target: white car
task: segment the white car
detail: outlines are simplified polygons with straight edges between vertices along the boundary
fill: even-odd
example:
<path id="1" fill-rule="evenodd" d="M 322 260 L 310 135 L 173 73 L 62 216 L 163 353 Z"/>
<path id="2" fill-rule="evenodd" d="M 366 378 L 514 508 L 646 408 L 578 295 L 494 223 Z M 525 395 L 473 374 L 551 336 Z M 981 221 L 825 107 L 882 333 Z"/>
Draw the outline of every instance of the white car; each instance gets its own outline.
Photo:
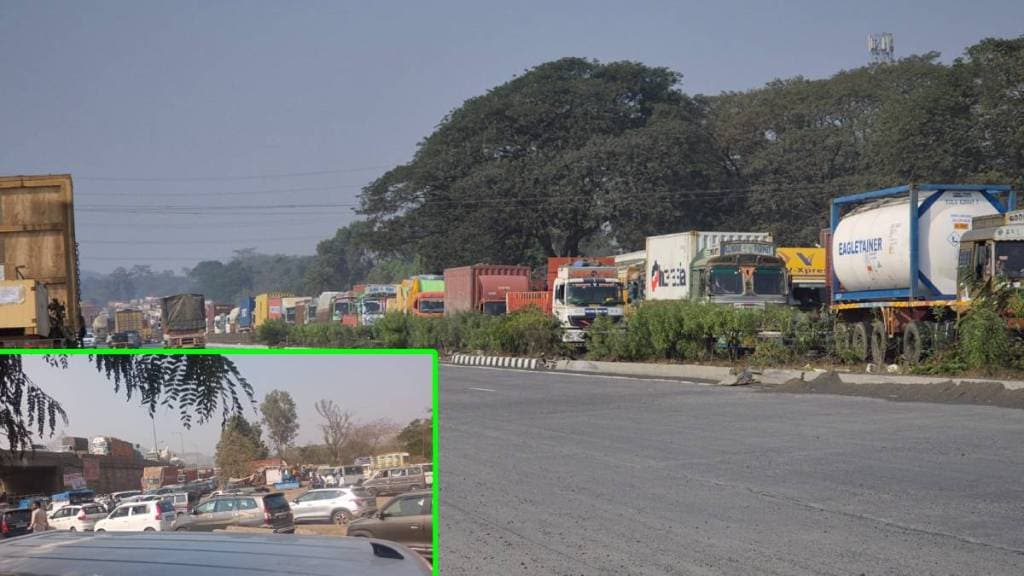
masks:
<path id="1" fill-rule="evenodd" d="M 82 343 L 83 348 L 94 348 L 96 345 L 96 339 L 94 335 L 88 332 L 83 338 Z"/>
<path id="2" fill-rule="evenodd" d="M 49 523 L 53 529 L 75 531 L 92 531 L 97 521 L 107 517 L 107 511 L 99 503 L 85 503 L 73 505 L 65 505 L 57 509 L 49 515 Z"/>
<path id="3" fill-rule="evenodd" d="M 318 521 L 331 522 L 337 524 L 345 524 L 354 519 L 376 511 L 376 499 L 360 488 L 334 488 L 310 490 L 297 498 L 290 504 L 294 522 L 314 522 Z"/>
<path id="4" fill-rule="evenodd" d="M 176 515 L 173 504 L 165 500 L 127 503 L 118 506 L 104 519 L 99 520 L 95 525 L 95 532 L 169 531 L 173 531 Z"/>

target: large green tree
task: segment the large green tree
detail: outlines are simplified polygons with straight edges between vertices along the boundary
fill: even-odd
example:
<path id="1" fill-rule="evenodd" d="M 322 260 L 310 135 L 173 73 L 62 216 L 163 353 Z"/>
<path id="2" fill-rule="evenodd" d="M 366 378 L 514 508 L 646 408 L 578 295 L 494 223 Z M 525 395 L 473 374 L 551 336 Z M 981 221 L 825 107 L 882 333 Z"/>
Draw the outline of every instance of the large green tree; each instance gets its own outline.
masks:
<path id="1" fill-rule="evenodd" d="M 263 424 L 266 426 L 268 438 L 278 457 L 283 457 L 286 450 L 294 440 L 299 430 L 299 424 L 295 402 L 288 391 L 274 390 L 266 395 L 260 406 Z"/>
<path id="2" fill-rule="evenodd" d="M 702 124 L 702 107 L 675 88 L 681 77 L 668 70 L 630 62 L 599 63 L 579 58 L 568 58 L 541 65 L 481 96 L 469 100 L 445 118 L 435 132 L 424 140 L 411 163 L 392 169 L 362 191 L 360 211 L 374 228 L 374 246 L 384 253 L 413 250 L 430 270 L 487 260 L 505 263 L 537 261 L 546 256 L 579 254 L 587 239 L 608 233 L 633 246 L 643 235 L 680 227 L 712 226 L 724 213 L 707 202 L 694 206 L 690 193 L 720 186 L 725 166 Z"/>
<path id="3" fill-rule="evenodd" d="M 267 458 L 268 451 L 262 439 L 262 432 L 259 424 L 251 423 L 240 414 L 236 414 L 229 419 L 223 427 L 216 449 L 215 460 L 217 467 L 220 468 L 222 477 L 231 478 L 238 478 L 247 476 L 251 473 L 250 464 L 253 460 Z"/>

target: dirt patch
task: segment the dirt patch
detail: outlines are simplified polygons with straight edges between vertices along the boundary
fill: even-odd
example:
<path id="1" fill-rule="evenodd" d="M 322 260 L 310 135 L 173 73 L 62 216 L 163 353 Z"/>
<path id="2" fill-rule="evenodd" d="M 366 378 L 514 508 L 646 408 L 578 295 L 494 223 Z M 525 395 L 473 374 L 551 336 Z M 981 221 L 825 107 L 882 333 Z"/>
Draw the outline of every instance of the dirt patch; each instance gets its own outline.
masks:
<path id="1" fill-rule="evenodd" d="M 764 392 L 827 394 L 870 397 L 895 401 L 985 405 L 1020 409 L 1024 409 L 1024 389 L 1008 390 L 999 382 L 969 382 L 957 383 L 950 381 L 928 384 L 902 384 L 894 383 L 856 384 L 844 383 L 836 372 L 826 372 L 811 380 L 792 379 L 779 385 L 764 385 Z"/>

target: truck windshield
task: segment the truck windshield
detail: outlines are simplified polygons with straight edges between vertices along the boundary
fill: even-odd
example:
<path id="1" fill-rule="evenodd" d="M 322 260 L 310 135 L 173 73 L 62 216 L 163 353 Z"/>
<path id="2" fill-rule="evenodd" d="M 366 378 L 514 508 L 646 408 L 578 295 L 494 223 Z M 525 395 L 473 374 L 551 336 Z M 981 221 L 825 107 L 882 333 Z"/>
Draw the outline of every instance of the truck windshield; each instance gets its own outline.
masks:
<path id="1" fill-rule="evenodd" d="M 377 301 L 371 300 L 364 300 L 363 303 L 363 308 L 364 312 L 369 313 L 376 313 L 381 311 L 381 303 Z"/>
<path id="2" fill-rule="evenodd" d="M 444 309 L 444 300 L 421 300 L 419 303 L 419 308 L 421 312 L 428 313 L 443 313 Z"/>
<path id="3" fill-rule="evenodd" d="M 786 292 L 784 277 L 782 270 L 778 268 L 758 268 L 754 270 L 753 279 L 753 283 L 754 293 L 760 295 L 780 295 Z"/>
<path id="4" fill-rule="evenodd" d="M 484 302 L 482 305 L 482 310 L 484 314 L 491 315 L 502 315 L 506 314 L 506 303 L 503 301 L 494 301 L 490 302 Z"/>
<path id="5" fill-rule="evenodd" d="M 996 275 L 1015 279 L 1024 278 L 1024 242 L 1018 242 L 1000 242 L 996 244 L 995 249 L 996 258 L 995 259 Z"/>
<path id="6" fill-rule="evenodd" d="M 334 306 L 334 319 L 337 320 L 341 318 L 341 316 L 346 315 L 350 313 L 349 306 L 349 302 L 336 302 Z"/>
<path id="7" fill-rule="evenodd" d="M 710 281 L 709 288 L 711 294 L 717 295 L 743 294 L 743 285 L 742 276 L 738 268 L 732 267 L 714 267 L 710 273 Z"/>
<path id="8" fill-rule="evenodd" d="M 618 284 L 609 283 L 605 284 L 571 284 L 567 286 L 566 303 L 575 306 L 585 306 L 589 305 L 608 306 L 620 305 L 622 301 L 621 287 Z"/>

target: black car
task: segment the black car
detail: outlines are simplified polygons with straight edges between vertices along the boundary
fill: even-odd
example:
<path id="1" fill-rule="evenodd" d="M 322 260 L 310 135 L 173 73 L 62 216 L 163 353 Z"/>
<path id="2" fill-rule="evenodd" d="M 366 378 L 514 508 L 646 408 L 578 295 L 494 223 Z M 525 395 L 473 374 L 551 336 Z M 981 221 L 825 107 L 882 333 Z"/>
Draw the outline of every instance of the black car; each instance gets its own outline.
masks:
<path id="1" fill-rule="evenodd" d="M 32 509 L 28 508 L 18 508 L 16 509 L 8 509 L 0 512 L 0 538 L 6 538 L 24 535 L 29 533 L 29 526 L 31 522 Z"/>

